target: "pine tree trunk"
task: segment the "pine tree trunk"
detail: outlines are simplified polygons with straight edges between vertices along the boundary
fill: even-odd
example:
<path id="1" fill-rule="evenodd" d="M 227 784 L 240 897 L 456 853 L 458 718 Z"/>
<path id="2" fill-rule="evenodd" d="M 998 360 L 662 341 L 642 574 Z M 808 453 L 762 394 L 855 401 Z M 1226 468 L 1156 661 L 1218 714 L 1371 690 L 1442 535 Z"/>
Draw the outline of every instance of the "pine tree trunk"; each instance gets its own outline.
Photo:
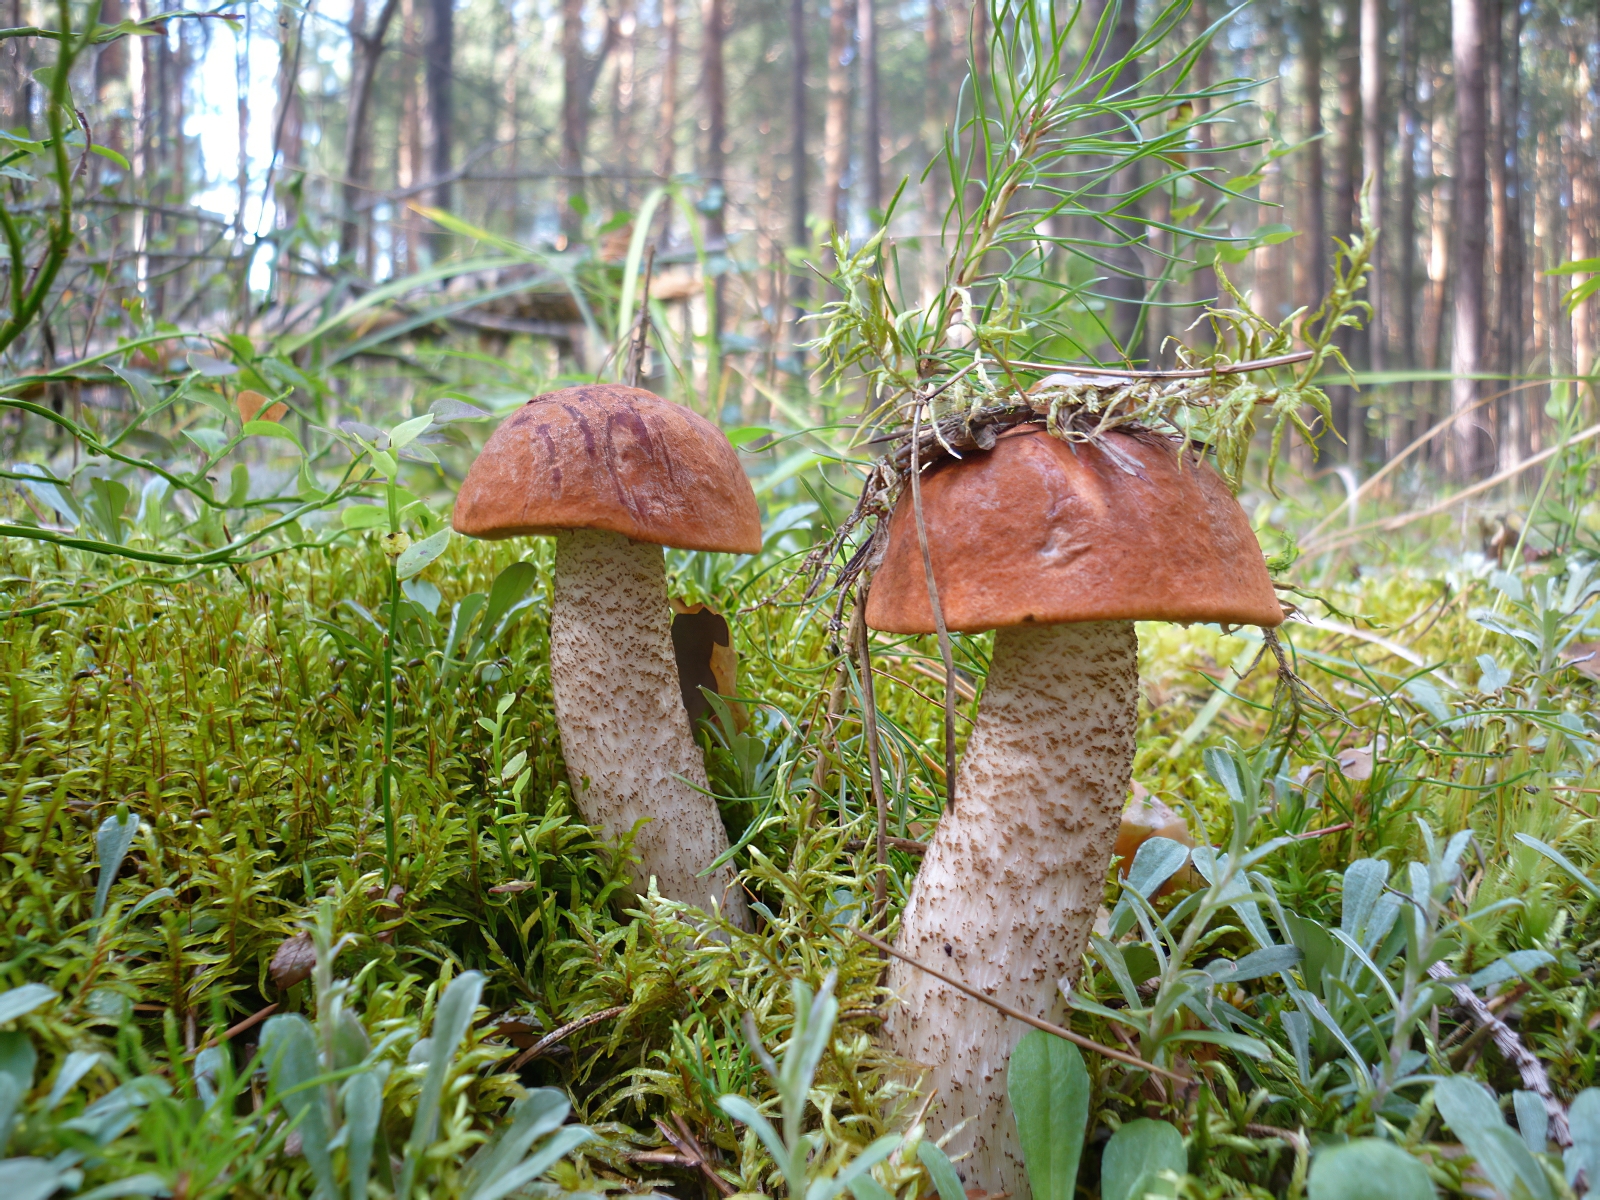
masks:
<path id="1" fill-rule="evenodd" d="M 454 40 L 454 0 L 424 0 L 424 142 L 427 163 L 425 171 L 432 184 L 427 194 L 427 202 L 438 209 L 450 211 L 453 201 L 453 189 L 450 179 L 454 148 L 454 103 L 453 80 Z M 430 236 L 433 258 L 437 262 L 448 254 L 449 234 L 442 229 L 435 229 Z"/>
<path id="2" fill-rule="evenodd" d="M 847 197 L 843 188 L 845 172 L 848 165 L 850 128 L 849 80 L 850 21 L 853 17 L 853 0 L 832 0 L 830 7 L 828 49 L 827 98 L 825 116 L 824 147 L 823 201 L 830 226 L 842 232 L 847 224 Z"/>
<path id="3" fill-rule="evenodd" d="M 679 62 L 681 53 L 678 0 L 661 0 L 661 25 L 665 36 L 664 59 L 661 70 L 660 101 L 657 135 L 658 155 L 656 173 L 664 179 L 670 179 L 675 173 Z"/>
<path id="4" fill-rule="evenodd" d="M 1362 126 L 1362 175 L 1369 192 L 1369 204 L 1375 223 L 1382 228 L 1386 223 L 1384 209 L 1385 127 L 1386 113 L 1383 102 L 1384 54 L 1383 0 L 1361 0 L 1360 37 L 1360 79 Z M 1383 370 L 1387 358 L 1385 340 L 1390 323 L 1387 284 L 1383 268 L 1385 239 L 1380 236 L 1373 250 L 1367 297 L 1373 308 L 1367 339 L 1369 365 L 1374 371 Z"/>
<path id="5" fill-rule="evenodd" d="M 858 21 L 859 80 L 863 121 L 863 144 L 861 152 L 864 203 L 870 212 L 880 212 L 883 207 L 881 159 L 882 143 L 878 69 L 876 0 L 856 0 Z"/>
<path id="6" fill-rule="evenodd" d="M 1396 302 L 1392 307 L 1398 339 L 1399 366 L 1410 369 L 1417 366 L 1415 341 L 1416 331 L 1417 279 L 1416 273 L 1417 191 L 1415 160 L 1418 120 L 1416 110 L 1415 22 L 1414 0 L 1396 0 L 1398 43 L 1398 72 L 1400 84 L 1397 133 L 1399 178 L 1398 199 L 1393 224 L 1395 233 L 1390 246 L 1398 287 Z M 1405 393 L 1409 417 L 1404 435 L 1407 444 L 1422 432 L 1412 410 L 1414 399 L 1411 384 L 1406 384 Z"/>
<path id="7" fill-rule="evenodd" d="M 808 107 L 806 78 L 809 62 L 805 0 L 790 0 L 789 31 L 791 62 L 790 97 L 790 144 L 789 247 L 803 251 L 811 245 L 808 224 Z M 805 354 L 800 344 L 807 339 L 799 322 L 804 312 L 804 302 L 809 292 L 805 271 L 790 269 L 784 275 L 789 296 L 793 303 L 789 343 L 791 356 L 800 364 Z"/>
<path id="8" fill-rule="evenodd" d="M 1336 132 L 1335 175 L 1331 223 L 1333 236 L 1348 245 L 1357 226 L 1358 193 L 1361 185 L 1362 120 L 1361 103 L 1361 21 L 1363 0 L 1343 0 L 1340 7 L 1342 30 L 1337 49 L 1337 95 L 1339 110 Z M 1329 388 L 1336 428 L 1344 441 L 1343 458 L 1360 466 L 1365 452 L 1365 404 L 1351 386 Z M 1343 330 L 1336 340 L 1351 363 L 1362 362 L 1355 349 L 1359 340 L 1354 330 Z"/>
<path id="9" fill-rule="evenodd" d="M 1137 161 L 1121 168 L 1104 181 L 1102 207 L 1112 215 L 1105 229 L 1119 241 L 1101 250 L 1099 256 L 1108 270 L 1098 289 L 1110 301 L 1110 327 L 1119 353 L 1131 360 L 1144 357 L 1142 303 L 1146 293 L 1145 269 L 1141 250 L 1146 242 L 1145 228 L 1138 220 L 1140 205 L 1133 197 L 1139 190 L 1141 170 Z M 1101 0 L 1088 11 L 1090 29 L 1099 25 L 1108 6 L 1114 10 L 1109 32 L 1098 58 L 1102 68 L 1128 57 L 1138 42 L 1137 8 L 1135 0 Z M 1140 63 L 1132 60 L 1104 84 L 1108 95 L 1136 89 L 1141 81 Z M 1124 135 L 1117 131 L 1107 131 L 1107 136 L 1121 140 Z"/>
<path id="10" fill-rule="evenodd" d="M 727 100 L 724 55 L 726 24 L 726 0 L 702 0 L 702 72 L 701 85 L 706 107 L 707 131 L 702 171 L 708 187 L 706 225 L 707 245 L 725 254 L 727 246 L 726 211 Z M 725 321 L 723 276 L 718 276 L 715 287 L 715 302 L 712 307 L 710 335 L 714 338 L 720 336 Z"/>
<path id="11" fill-rule="evenodd" d="M 582 45 L 583 24 L 583 0 L 561 0 L 561 47 L 563 70 L 563 87 L 561 117 L 561 152 L 560 167 L 563 178 L 563 202 L 560 218 L 565 244 L 571 246 L 580 240 L 582 231 L 583 177 L 583 150 L 586 138 L 588 92 L 587 87 L 587 66 Z"/>
<path id="12" fill-rule="evenodd" d="M 357 214 L 357 205 L 370 183 L 371 164 L 369 120 L 374 82 L 387 31 L 399 7 L 399 0 L 385 0 L 373 29 L 366 30 L 366 0 L 358 0 L 352 9 L 351 30 L 352 54 L 351 95 L 346 128 L 344 182 L 341 189 L 342 213 L 339 240 L 340 257 L 352 265 L 360 261 L 357 252 L 364 223 Z M 365 269 L 371 270 L 370 262 L 361 262 Z"/>
<path id="13" fill-rule="evenodd" d="M 1317 0 L 1305 0 L 1298 14 L 1302 50 L 1300 66 L 1302 139 L 1304 143 L 1305 178 L 1301 187 L 1301 227 L 1304 235 L 1298 241 L 1301 251 L 1297 259 L 1295 306 L 1313 310 L 1327 291 L 1325 183 L 1322 106 L 1323 39 L 1321 7 Z"/>
<path id="14" fill-rule="evenodd" d="M 1486 468 L 1486 441 L 1479 414 L 1460 416 L 1476 402 L 1480 390 L 1473 376 L 1483 368 L 1483 342 L 1486 331 L 1485 260 L 1487 241 L 1486 125 L 1484 51 L 1484 0 L 1452 0 L 1452 50 L 1455 84 L 1456 133 L 1452 313 L 1452 412 L 1459 415 L 1449 435 L 1453 454 L 1452 473 L 1459 482 L 1475 478 Z"/>

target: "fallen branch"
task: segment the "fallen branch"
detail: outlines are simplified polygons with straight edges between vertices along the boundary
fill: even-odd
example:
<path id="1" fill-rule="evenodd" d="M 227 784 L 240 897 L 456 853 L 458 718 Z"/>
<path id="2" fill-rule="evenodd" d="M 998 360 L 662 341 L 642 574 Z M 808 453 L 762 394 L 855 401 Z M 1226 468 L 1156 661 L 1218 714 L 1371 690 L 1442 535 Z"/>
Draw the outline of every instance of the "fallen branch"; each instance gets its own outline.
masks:
<path id="1" fill-rule="evenodd" d="M 1572 446 L 1600 435 L 1600 425 L 1594 425 L 1553 446 L 1478 483 L 1464 489 L 1423 509 L 1374 522 L 1347 531 L 1336 538 L 1323 543 L 1312 542 L 1302 547 L 1302 555 L 1321 554 L 1360 542 L 1370 535 L 1395 531 L 1411 523 L 1447 510 L 1465 499 L 1496 487 L 1532 467 L 1544 462 Z"/>
<path id="2" fill-rule="evenodd" d="M 673 1119 L 678 1128 L 676 1132 L 659 1118 L 655 1119 L 656 1126 L 665 1139 L 678 1150 L 681 1161 L 669 1164 L 698 1168 L 715 1188 L 725 1197 L 733 1196 L 738 1191 L 717 1173 L 707 1159 L 699 1144 L 680 1115 L 673 1113 Z M 657 1161 L 667 1162 L 666 1156 Z"/>
<path id="3" fill-rule="evenodd" d="M 1490 1010 L 1467 983 L 1457 982 L 1449 985 L 1454 998 L 1489 1035 L 1508 1062 L 1516 1068 L 1525 1088 L 1540 1096 L 1549 1118 L 1549 1137 L 1565 1149 L 1572 1144 L 1566 1108 L 1554 1094 L 1544 1067 L 1510 1027 Z M 1436 980 L 1443 981 L 1452 978 L 1453 972 L 1444 962 L 1438 962 L 1429 967 L 1428 975 Z"/>
<path id="4" fill-rule="evenodd" d="M 548 1034 L 512 1061 L 508 1069 L 514 1071 L 541 1056 L 555 1045 L 575 1033 L 589 1026 L 614 1017 L 624 1012 L 628 1006 L 621 1005 L 599 1011 L 577 1019 L 559 1027 Z"/>
<path id="5" fill-rule="evenodd" d="M 1055 1024 L 1034 1016 L 983 994 L 966 984 L 896 950 L 887 943 L 851 925 L 850 932 L 882 952 L 892 956 L 936 978 L 971 998 L 985 1004 L 1010 1017 L 1108 1058 L 1186 1084 L 1193 1082 L 1189 1077 L 1149 1062 L 1135 1055 L 1116 1050 Z"/>

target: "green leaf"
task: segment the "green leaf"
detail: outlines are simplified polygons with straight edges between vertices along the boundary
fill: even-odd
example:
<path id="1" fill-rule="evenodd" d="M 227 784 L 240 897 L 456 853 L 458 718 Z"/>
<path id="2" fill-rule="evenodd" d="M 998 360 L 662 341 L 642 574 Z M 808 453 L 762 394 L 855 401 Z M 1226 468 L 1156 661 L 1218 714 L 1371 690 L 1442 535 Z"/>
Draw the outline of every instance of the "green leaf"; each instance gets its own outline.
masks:
<path id="1" fill-rule="evenodd" d="M 230 440 L 225 432 L 219 429 L 201 427 L 182 431 L 185 437 L 198 447 L 209 457 L 220 453 Z"/>
<path id="2" fill-rule="evenodd" d="M 941 1149 L 930 1141 L 924 1140 L 917 1145 L 917 1157 L 934 1185 L 940 1200 L 966 1200 L 965 1188 L 953 1165 Z"/>
<path id="3" fill-rule="evenodd" d="M 1433 1200 L 1435 1191 L 1427 1170 L 1420 1161 L 1392 1143 L 1373 1138 L 1365 1138 L 1320 1150 L 1313 1161 L 1308 1180 L 1309 1200 Z"/>
<path id="4" fill-rule="evenodd" d="M 725 431 L 728 442 L 736 448 L 772 435 L 772 430 L 762 427 L 747 426 Z"/>
<path id="5" fill-rule="evenodd" d="M 397 575 L 402 580 L 407 580 L 421 572 L 445 551 L 453 534 L 451 528 L 447 526 L 436 533 L 412 544 L 400 555 L 396 562 Z"/>
<path id="6" fill-rule="evenodd" d="M 111 148 L 95 142 L 88 147 L 92 152 L 114 163 L 125 172 L 131 169 L 128 160 L 122 155 Z"/>
<path id="7" fill-rule="evenodd" d="M 430 412 L 408 420 L 394 427 L 390 432 L 390 449 L 397 452 L 408 445 L 434 422 L 434 415 Z"/>
<path id="8" fill-rule="evenodd" d="M 369 505 L 350 505 L 340 511 L 340 519 L 344 528 L 350 530 L 362 530 L 386 526 L 388 522 L 388 512 L 384 507 Z"/>
<path id="9" fill-rule="evenodd" d="M 1158 1172 L 1169 1171 L 1179 1175 L 1187 1174 L 1188 1158 L 1181 1133 L 1168 1122 L 1143 1118 L 1124 1123 L 1110 1138 L 1103 1150 L 1101 1172 L 1101 1200 L 1140 1200 L 1151 1192 L 1175 1196 L 1175 1186 L 1158 1178 Z"/>
<path id="10" fill-rule="evenodd" d="M 99 877 L 92 910 L 94 919 L 98 920 L 103 915 L 112 884 L 140 826 L 140 819 L 130 812 L 108 817 L 101 823 L 96 836 L 96 845 L 99 868 Z"/>
<path id="11" fill-rule="evenodd" d="M 497 575 L 491 587 L 480 630 L 482 638 L 486 640 L 494 636 L 497 624 L 513 607 L 525 597 L 537 578 L 537 571 L 531 563 L 520 561 L 508 566 Z"/>
<path id="12" fill-rule="evenodd" d="M 1080 1052 L 1071 1043 L 1035 1029 L 1024 1036 L 1013 1050 L 1008 1069 L 1008 1092 L 1032 1192 L 1036 1200 L 1073 1200 L 1079 1162 L 1087 1127 L 1090 1083 Z"/>
<path id="13" fill-rule="evenodd" d="M 251 420 L 243 424 L 241 432 L 243 436 L 272 437 L 288 441 L 303 452 L 303 446 L 294 432 L 281 423 L 269 421 Z"/>

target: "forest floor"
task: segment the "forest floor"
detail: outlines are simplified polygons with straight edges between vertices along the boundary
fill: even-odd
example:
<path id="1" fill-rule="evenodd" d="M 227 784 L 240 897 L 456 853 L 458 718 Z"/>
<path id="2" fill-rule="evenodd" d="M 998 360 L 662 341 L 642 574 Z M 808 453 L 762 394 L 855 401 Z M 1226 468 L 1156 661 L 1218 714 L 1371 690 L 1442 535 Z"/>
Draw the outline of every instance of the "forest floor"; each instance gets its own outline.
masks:
<path id="1" fill-rule="evenodd" d="M 511 1124 L 549 1148 L 547 1186 L 571 1191 L 772 1192 L 781 1185 L 768 1149 L 717 1103 L 734 1092 L 773 1112 L 775 1094 L 740 1026 L 748 1013 L 766 1046 L 782 1044 L 796 1021 L 790 982 L 837 976 L 839 1018 L 811 1090 L 812 1172 L 824 1179 L 880 1135 L 912 1127 L 918 1106 L 873 1040 L 884 1005 L 878 953 L 848 931 L 870 911 L 874 823 L 853 678 L 828 647 L 828 606 L 782 583 L 811 537 L 802 511 L 751 560 L 668 553 L 675 594 L 730 615 L 746 729 L 704 722 L 699 735 L 759 924 L 755 934 L 705 926 L 668 901 L 632 909 L 615 855 L 574 814 L 551 709 L 547 637 L 551 558 L 547 543 L 453 544 L 397 607 L 393 710 L 382 701 L 390 577 L 376 535 L 166 589 L 136 586 L 4 625 L 0 650 L 0 1152 L 35 1162 L 39 1179 L 80 1195 L 289 1196 L 368 1187 L 487 1198 L 522 1185 L 473 1149 L 506 1124 L 506 1103 L 527 1088 L 560 1088 L 592 1140 L 554 1145 L 524 1099 Z M 1138 787 L 1184 815 L 1198 843 L 1257 853 L 1230 893 L 1189 872 L 1174 893 L 1146 905 L 1108 876 L 1109 929 L 1079 987 L 1078 1033 L 1183 1064 L 1193 1082 L 1168 1092 L 1142 1073 L 1090 1054 L 1089 1135 L 1079 1187 L 1101 1196 L 1100 1146 L 1138 1116 L 1170 1121 L 1184 1137 L 1189 1175 L 1162 1185 L 1190 1196 L 1301 1194 L 1318 1147 L 1378 1132 L 1406 1148 L 1448 1192 L 1502 1178 L 1459 1148 L 1473 1137 L 1441 1127 L 1431 1081 L 1457 1072 L 1488 1080 L 1515 1118 L 1547 1196 L 1567 1186 L 1515 1092 L 1539 1091 L 1481 1020 L 1489 1010 L 1529 1049 L 1561 1103 L 1595 1082 L 1597 887 L 1581 874 L 1598 858 L 1593 585 L 1579 554 L 1505 570 L 1478 554 L 1448 558 L 1413 547 L 1387 561 L 1330 569 L 1282 637 L 1299 684 L 1293 710 L 1258 631 L 1141 624 Z M 892 837 L 925 840 L 943 795 L 942 670 L 934 641 L 879 639 L 873 661 Z M 253 1067 L 272 1017 L 304 1013 L 325 1089 L 344 1089 L 326 1111 Z M 13 602 L 70 578 L 92 589 L 97 568 L 72 552 L 7 543 L 1 564 Z M 1301 964 L 1196 984 L 1202 964 L 1292 943 Z M 987 639 L 957 640 L 963 736 L 983 685 Z M 902 1146 L 885 1183 L 912 1200 L 941 1181 Z M 889 921 L 915 876 L 916 853 L 891 852 Z M 387 822 L 380 774 L 385 716 L 392 717 L 398 769 Z M 1439 960 L 1462 982 L 1454 993 L 1425 974 Z"/>

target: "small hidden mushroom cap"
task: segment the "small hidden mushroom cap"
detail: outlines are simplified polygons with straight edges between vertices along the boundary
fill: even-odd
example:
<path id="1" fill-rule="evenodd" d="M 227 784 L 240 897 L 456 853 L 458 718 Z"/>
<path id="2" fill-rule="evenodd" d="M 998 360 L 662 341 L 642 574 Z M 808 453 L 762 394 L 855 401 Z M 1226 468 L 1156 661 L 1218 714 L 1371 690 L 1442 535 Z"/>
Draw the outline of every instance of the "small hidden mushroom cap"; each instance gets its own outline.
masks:
<path id="1" fill-rule="evenodd" d="M 925 472 L 921 485 L 923 514 L 940 602 L 949 630 L 975 632 L 1030 623 L 1129 620 L 1279 625 L 1284 618 L 1255 535 L 1241 507 L 1216 472 L 1193 453 L 1180 465 L 1176 444 L 1158 435 L 1109 432 L 1093 443 L 1072 445 L 1033 426 L 1002 436 L 992 450 L 941 463 Z M 894 633 L 923 634 L 935 631 L 909 486 L 905 487 L 890 519 L 885 556 L 871 583 L 866 618 L 872 628 Z"/>
<path id="2" fill-rule="evenodd" d="M 756 554 L 761 548 L 760 517 L 753 491 L 731 444 L 719 429 L 689 409 L 638 389 L 613 384 L 570 388 L 537 396 L 501 424 L 489 438 L 459 491 L 452 520 L 457 533 L 494 539 L 583 528 L 609 530 L 638 541 L 686 549 Z"/>

